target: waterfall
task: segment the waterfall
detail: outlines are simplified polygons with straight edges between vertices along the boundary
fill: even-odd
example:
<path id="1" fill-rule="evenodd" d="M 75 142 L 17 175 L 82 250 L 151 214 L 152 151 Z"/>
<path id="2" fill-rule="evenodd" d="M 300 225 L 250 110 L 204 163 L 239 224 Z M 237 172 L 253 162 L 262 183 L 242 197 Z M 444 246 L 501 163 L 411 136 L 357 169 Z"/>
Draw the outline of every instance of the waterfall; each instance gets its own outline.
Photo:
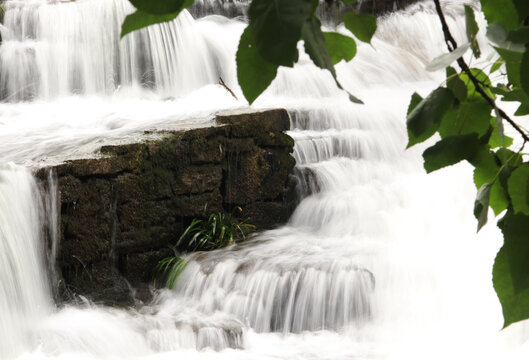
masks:
<path id="1" fill-rule="evenodd" d="M 0 59 L 0 281 L 0 357 L 27 359 L 203 359 L 525 359 L 529 351 L 529 325 L 520 322 L 501 333 L 501 308 L 493 290 L 490 275 L 494 257 L 501 244 L 501 234 L 491 223 L 476 236 L 472 208 L 475 191 L 469 166 L 461 164 L 427 176 L 423 170 L 421 153 L 426 144 L 406 151 L 405 113 L 413 91 L 425 94 L 444 80 L 444 73 L 427 73 L 423 67 L 446 49 L 432 2 L 425 1 L 379 19 L 372 45 L 359 43 L 357 56 L 350 62 L 336 65 L 341 84 L 364 101 L 365 105 L 352 104 L 326 71 L 316 68 L 302 51 L 294 69 L 279 68 L 278 77 L 252 108 L 286 107 L 290 114 L 300 203 L 286 226 L 259 234 L 239 246 L 192 255 L 174 290 L 158 291 L 152 303 L 129 309 L 106 308 L 83 299 L 54 310 L 47 283 L 58 284 L 53 275 L 58 226 L 57 191 L 52 174 L 43 198 L 28 168 L 83 156 L 107 142 L 133 141 L 148 129 L 209 125 L 216 110 L 247 107 L 247 103 L 233 99 L 218 83 L 219 76 L 243 99 L 236 77 L 235 51 L 245 24 L 242 16 L 249 1 L 200 0 L 171 23 L 154 26 L 119 39 L 120 23 L 133 9 L 126 0 L 77 0 L 72 2 L 35 0 L 8 0 L 1 32 Z M 446 0 L 444 4 L 450 26 L 458 41 L 466 39 L 464 13 L 461 1 Z M 52 240 L 48 249 L 51 278 L 46 279 L 45 239 Z M 487 43 L 480 31 L 480 44 L 486 58 Z M 342 25 L 334 30 L 346 33 Z"/>
<path id="2" fill-rule="evenodd" d="M 42 206 L 37 186 L 30 172 L 24 168 L 10 164 L 1 166 L 0 173 L 0 312 L 1 316 L 0 329 L 0 355 L 2 359 L 9 358 L 33 346 L 34 337 L 39 323 L 51 309 L 51 304 L 48 297 L 48 288 L 43 263 L 43 245 L 40 241 L 42 237 Z"/>
<path id="3" fill-rule="evenodd" d="M 141 86 L 153 88 L 167 96 L 177 96 L 217 80 L 219 74 L 214 65 L 215 57 L 209 54 L 203 39 L 195 35 L 192 17 L 186 12 L 170 23 L 146 29 L 129 35 L 120 41 L 120 29 L 125 16 L 134 9 L 128 2 L 119 0 L 85 0 L 51 3 L 43 0 L 19 1 L 12 0 L 5 3 L 6 13 L 4 19 L 3 43 L 0 52 L 0 94 L 2 99 L 13 101 L 40 99 L 49 99 L 68 94 L 110 94 L 122 87 L 134 87 Z M 188 71 L 195 67 L 202 70 Z"/>

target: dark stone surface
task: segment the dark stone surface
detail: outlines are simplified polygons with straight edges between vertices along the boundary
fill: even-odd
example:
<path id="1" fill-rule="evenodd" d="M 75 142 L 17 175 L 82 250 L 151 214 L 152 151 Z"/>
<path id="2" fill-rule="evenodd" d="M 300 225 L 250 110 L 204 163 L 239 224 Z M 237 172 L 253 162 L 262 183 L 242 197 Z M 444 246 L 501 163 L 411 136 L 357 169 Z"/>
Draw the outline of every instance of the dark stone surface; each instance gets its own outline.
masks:
<path id="1" fill-rule="evenodd" d="M 194 217 L 206 217 L 215 211 L 229 211 L 239 205 L 243 210 L 242 216 L 261 230 L 271 228 L 287 221 L 295 205 L 294 193 L 296 184 L 290 175 L 295 164 L 292 156 L 293 140 L 283 132 L 289 127 L 288 113 L 284 110 L 270 110 L 256 113 L 224 114 L 217 116 L 218 126 L 181 131 L 162 132 L 163 138 L 136 144 L 101 147 L 99 158 L 68 161 L 53 168 L 58 180 L 61 210 L 59 266 L 67 294 L 83 295 L 95 301 L 113 305 L 131 304 L 135 293 L 141 298 L 149 297 L 148 284 L 153 282 L 155 266 L 162 259 L 172 254 L 170 248 Z M 36 174 L 45 183 L 49 169 L 41 169 Z"/>

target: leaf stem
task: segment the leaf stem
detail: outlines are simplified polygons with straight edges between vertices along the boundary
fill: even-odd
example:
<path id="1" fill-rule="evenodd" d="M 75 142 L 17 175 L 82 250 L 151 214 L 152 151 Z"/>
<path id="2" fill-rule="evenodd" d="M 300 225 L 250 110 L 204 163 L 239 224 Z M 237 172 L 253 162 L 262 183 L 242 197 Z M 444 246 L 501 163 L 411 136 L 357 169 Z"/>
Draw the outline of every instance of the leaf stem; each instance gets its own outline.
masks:
<path id="1" fill-rule="evenodd" d="M 525 142 L 529 141 L 529 136 L 519 127 L 517 123 L 510 118 L 502 109 L 497 106 L 493 98 L 490 97 L 481 86 L 480 82 L 472 73 L 469 67 L 464 60 L 462 56 L 456 60 L 460 67 L 468 76 L 473 83 L 477 92 L 486 100 L 493 109 L 496 108 L 500 116 L 510 124 L 522 137 Z M 434 1 L 437 13 L 441 22 L 442 28 L 447 46 L 448 50 L 452 52 L 458 47 L 457 43 L 450 31 L 440 4 L 440 0 L 432 0 Z"/>

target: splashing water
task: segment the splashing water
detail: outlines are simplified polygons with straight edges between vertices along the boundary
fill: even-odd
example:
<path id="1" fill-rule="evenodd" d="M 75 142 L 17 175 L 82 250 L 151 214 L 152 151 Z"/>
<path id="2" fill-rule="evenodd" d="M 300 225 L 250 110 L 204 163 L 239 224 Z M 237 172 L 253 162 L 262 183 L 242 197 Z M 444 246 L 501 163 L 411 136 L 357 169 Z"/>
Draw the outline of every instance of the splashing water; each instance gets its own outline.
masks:
<path id="1" fill-rule="evenodd" d="M 125 0 L 78 0 L 74 2 L 7 1 L 0 50 L 0 142 L 3 163 L 10 161 L 20 164 L 3 165 L 0 175 L 0 280 L 0 358 L 43 359 L 214 359 L 511 359 L 527 358 L 529 329 L 523 322 L 501 332 L 501 310 L 491 284 L 491 266 L 502 236 L 491 224 L 476 235 L 472 209 L 474 190 L 469 167 L 460 165 L 426 176 L 421 166 L 421 146 L 406 151 L 405 111 L 412 91 L 425 93 L 442 82 L 442 74 L 425 72 L 426 63 L 445 51 L 439 23 L 429 1 L 380 19 L 372 47 L 361 43 L 354 61 L 337 65 L 341 84 L 365 101 L 365 106 L 353 104 L 336 88 L 330 74 L 314 67 L 304 53 L 293 69 L 280 68 L 277 79 L 253 107 L 286 107 L 291 115 L 291 135 L 294 139 L 301 202 L 287 225 L 262 234 L 234 248 L 193 255 L 174 291 L 159 291 L 152 303 L 137 309 L 112 309 L 85 303 L 53 310 L 44 273 L 42 229 L 46 223 L 49 238 L 57 231 L 53 195 L 43 202 L 29 170 L 18 165 L 36 166 L 86 155 L 104 143 L 138 141 L 145 129 L 208 126 L 217 110 L 247 107 L 216 84 L 220 75 L 241 100 L 235 69 L 235 52 L 244 22 L 212 15 L 196 20 L 186 11 L 174 21 L 119 39 L 119 27 L 125 15 L 133 10 Z M 192 11 L 197 17 L 213 12 L 236 17 L 248 3 L 200 0 Z M 461 41 L 466 34 L 461 2 L 444 2 L 452 30 Z"/>

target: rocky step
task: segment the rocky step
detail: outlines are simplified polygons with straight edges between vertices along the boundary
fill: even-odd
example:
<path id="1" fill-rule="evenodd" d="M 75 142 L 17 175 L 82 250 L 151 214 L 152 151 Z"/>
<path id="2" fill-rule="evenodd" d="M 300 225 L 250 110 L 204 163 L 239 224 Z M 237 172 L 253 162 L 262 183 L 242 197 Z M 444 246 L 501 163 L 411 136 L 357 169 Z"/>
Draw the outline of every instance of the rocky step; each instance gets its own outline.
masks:
<path id="1" fill-rule="evenodd" d="M 246 218 L 260 230 L 269 229 L 287 221 L 295 206 L 295 178 L 291 175 L 295 164 L 292 154 L 294 143 L 292 138 L 284 133 L 289 127 L 289 115 L 284 109 L 255 112 L 223 113 L 216 116 L 217 126 L 179 131 L 159 132 L 160 138 L 133 144 L 105 146 L 92 158 L 68 161 L 56 166 L 38 170 L 37 175 L 45 189 L 50 187 L 50 171 L 56 179 L 60 218 L 58 235 L 60 243 L 57 259 L 57 266 L 61 280 L 60 299 L 64 300 L 73 294 L 85 296 L 94 301 L 110 304 L 132 304 L 135 292 L 141 300 L 148 299 L 156 265 L 163 258 L 172 255 L 171 247 L 194 217 L 203 218 L 214 212 L 230 211 L 236 207 L 242 207 L 241 218 Z"/>

